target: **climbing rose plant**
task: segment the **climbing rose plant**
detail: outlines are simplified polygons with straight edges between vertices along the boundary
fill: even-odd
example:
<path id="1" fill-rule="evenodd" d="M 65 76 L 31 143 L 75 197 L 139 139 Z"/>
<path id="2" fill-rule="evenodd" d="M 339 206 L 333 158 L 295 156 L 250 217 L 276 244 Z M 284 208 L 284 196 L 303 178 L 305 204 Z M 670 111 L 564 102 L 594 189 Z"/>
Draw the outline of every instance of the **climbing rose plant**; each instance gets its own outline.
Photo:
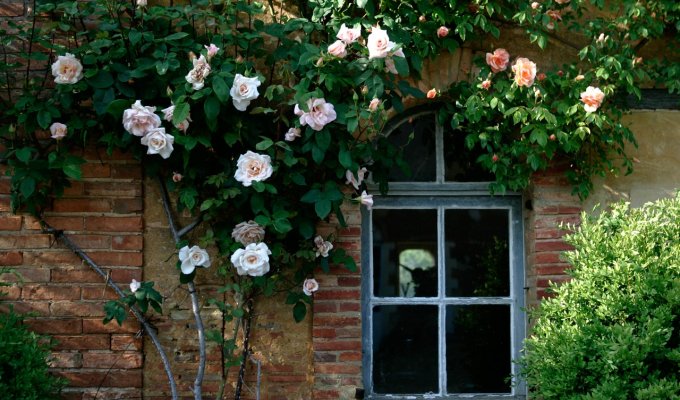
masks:
<path id="1" fill-rule="evenodd" d="M 567 159 L 566 175 L 580 197 L 589 195 L 593 176 L 633 167 L 624 147 L 635 142 L 631 132 L 621 121 L 628 95 L 641 96 L 640 84 L 660 84 L 675 92 L 680 88 L 680 65 L 661 56 L 643 60 L 639 54 L 646 44 L 662 37 L 670 48 L 677 46 L 680 9 L 674 0 L 641 3 L 631 0 L 613 1 L 606 12 L 592 12 L 605 7 L 603 0 L 547 0 L 542 2 L 478 0 L 466 2 L 371 0 L 340 2 L 333 0 L 290 1 L 275 9 L 274 3 L 194 1 L 190 3 L 94 0 L 90 1 L 40 1 L 35 10 L 41 23 L 9 25 L 0 29 L 5 62 L 0 64 L 2 161 L 10 167 L 13 208 L 41 216 L 49 200 L 82 175 L 79 148 L 96 145 L 133 152 L 150 176 L 157 175 L 176 198 L 177 209 L 197 215 L 206 227 L 196 244 L 178 240 L 176 272 L 181 283 L 190 283 L 209 266 L 225 279 L 224 292 L 234 292 L 237 305 L 216 302 L 226 318 L 243 317 L 251 300 L 285 291 L 296 320 L 302 320 L 318 284 L 313 277 L 318 268 L 328 271 L 331 263 L 355 270 L 355 261 L 328 237 L 315 232 L 320 222 L 332 219 L 344 224 L 343 207 L 371 207 L 376 189 L 366 187 L 368 177 L 385 193 L 389 172 L 404 164 L 397 148 L 381 132 L 388 112 L 403 112 L 405 101 L 438 104 L 438 120 L 462 138 L 475 163 L 493 175 L 490 191 L 524 190 L 534 173 Z M 462 80 L 423 93 L 413 85 L 424 71 L 425 60 L 454 52 L 473 38 L 488 46 Z M 132 282 L 123 300 L 107 304 L 107 320 L 126 318 L 125 305 L 161 311 L 161 298 L 151 282 Z M 548 41 L 577 35 L 574 53 L 579 55 L 560 67 L 527 56 L 529 47 L 546 48 Z M 519 27 L 527 33 L 525 52 L 492 45 L 505 42 L 503 27 Z M 13 48 L 24 48 L 23 63 L 11 62 L 6 54 Z M 38 62 L 50 65 L 43 75 L 30 72 Z"/>

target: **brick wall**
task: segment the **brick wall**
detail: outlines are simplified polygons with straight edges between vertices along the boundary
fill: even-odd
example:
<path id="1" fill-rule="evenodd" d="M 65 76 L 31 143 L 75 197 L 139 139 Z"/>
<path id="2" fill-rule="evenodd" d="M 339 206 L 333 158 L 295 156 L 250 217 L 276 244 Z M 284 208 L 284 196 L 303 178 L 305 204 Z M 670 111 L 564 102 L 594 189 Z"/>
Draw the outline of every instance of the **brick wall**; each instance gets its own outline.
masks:
<path id="1" fill-rule="evenodd" d="M 134 337 L 139 329 L 137 322 L 125 323 L 122 328 L 115 323 L 102 325 L 103 303 L 116 295 L 103 284 L 103 279 L 88 267 L 82 264 L 79 258 L 49 235 L 41 233 L 39 224 L 32 216 L 11 214 L 9 200 L 9 178 L 3 176 L 0 180 L 0 264 L 14 268 L 23 277 L 23 282 L 8 289 L 9 295 L 0 302 L 0 312 L 6 312 L 11 305 L 20 313 L 32 312 L 35 316 L 25 321 L 36 332 L 52 335 L 57 342 L 51 365 L 54 373 L 71 381 L 65 392 L 65 399 L 116 398 L 135 398 L 140 396 L 142 381 L 141 367 L 143 363 L 142 342 Z M 110 273 L 111 279 L 121 285 L 126 285 L 133 279 L 142 280 L 142 191 L 140 166 L 127 155 L 115 153 L 109 158 L 103 150 L 89 149 L 84 155 L 88 162 L 83 168 L 83 180 L 75 183 L 65 191 L 64 197 L 54 201 L 45 219 L 54 227 L 62 230 L 103 268 Z M 13 280 L 11 276 L 6 275 L 0 279 Z"/>

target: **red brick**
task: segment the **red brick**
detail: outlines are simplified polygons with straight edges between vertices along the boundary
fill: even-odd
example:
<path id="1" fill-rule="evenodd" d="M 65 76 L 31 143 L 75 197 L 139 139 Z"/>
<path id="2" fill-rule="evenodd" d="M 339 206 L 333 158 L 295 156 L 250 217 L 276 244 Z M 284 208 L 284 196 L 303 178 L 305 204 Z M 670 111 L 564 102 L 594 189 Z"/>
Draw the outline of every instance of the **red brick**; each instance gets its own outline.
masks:
<path id="1" fill-rule="evenodd" d="M 552 277 L 543 279 L 537 279 L 536 286 L 539 288 L 547 288 L 549 287 L 551 283 L 556 284 L 558 284 L 563 283 L 569 280 L 569 276 L 556 276 Z"/>
<path id="2" fill-rule="evenodd" d="M 4 179 L 0 178 L 0 193 L 3 194 L 10 194 L 11 190 L 11 184 L 10 179 Z"/>
<path id="3" fill-rule="evenodd" d="M 267 377 L 267 381 L 272 382 L 297 382 L 301 383 L 306 381 L 307 378 L 306 375 L 271 375 Z"/>
<path id="4" fill-rule="evenodd" d="M 83 182 L 77 182 L 71 181 L 70 183 L 70 187 L 65 188 L 64 191 L 64 196 L 82 196 L 84 189 L 84 187 Z"/>
<path id="5" fill-rule="evenodd" d="M 107 350 L 110 346 L 110 335 L 106 334 L 88 334 L 86 335 L 80 335 L 76 336 L 70 335 L 56 335 L 52 337 L 57 343 L 54 348 L 57 350 Z"/>
<path id="6" fill-rule="evenodd" d="M 24 218 L 24 230 L 41 230 L 42 228 L 41 223 L 39 219 L 35 217 L 30 215 L 26 215 Z"/>
<path id="7" fill-rule="evenodd" d="M 134 279 L 138 281 L 142 281 L 142 269 L 139 268 L 135 269 L 113 269 L 111 272 L 111 279 L 115 282 L 119 283 L 120 286 L 125 286 Z"/>
<path id="8" fill-rule="evenodd" d="M 14 273 L 9 273 L 0 275 L 0 281 L 5 282 L 18 282 L 23 281 L 24 283 L 29 282 L 49 282 L 50 270 L 46 268 L 28 267 L 20 267 L 14 269 Z"/>
<path id="9" fill-rule="evenodd" d="M 23 253 L 14 251 L 9 251 L 5 252 L 0 252 L 0 266 L 12 266 L 21 265 L 23 262 Z"/>
<path id="10" fill-rule="evenodd" d="M 313 310 L 315 314 L 318 313 L 333 313 L 337 312 L 338 308 L 338 306 L 337 302 L 325 301 L 314 301 L 313 306 Z"/>
<path id="11" fill-rule="evenodd" d="M 64 283 L 68 282 L 79 283 L 99 283 L 104 282 L 104 278 L 102 277 L 92 269 L 88 267 L 82 267 L 74 269 L 53 269 L 51 273 L 51 281 L 54 282 Z"/>
<path id="12" fill-rule="evenodd" d="M 54 228 L 59 230 L 72 231 L 79 231 L 83 229 L 83 217 L 59 216 L 46 216 L 45 221 Z"/>
<path id="13" fill-rule="evenodd" d="M 578 224 L 580 221 L 580 217 L 576 215 L 571 216 L 563 216 L 545 217 L 537 218 L 534 222 L 534 227 L 538 229 L 539 228 L 558 228 L 562 224 Z"/>
<path id="14" fill-rule="evenodd" d="M 6 3 L 0 3 L 0 17 L 18 17 L 24 15 L 24 4 L 21 2 L 10 2 Z"/>
<path id="15" fill-rule="evenodd" d="M 86 229 L 91 231 L 108 232 L 140 232 L 142 229 L 142 216 L 135 216 L 133 217 L 86 217 L 85 222 Z"/>
<path id="16" fill-rule="evenodd" d="M 336 330 L 332 328 L 326 328 L 316 327 L 316 325 L 313 329 L 312 336 L 315 338 L 335 338 L 336 336 Z"/>
<path id="17" fill-rule="evenodd" d="M 21 290 L 21 288 L 17 286 L 11 286 L 9 287 L 0 287 L 0 299 L 5 300 L 16 300 L 20 298 Z"/>
<path id="18" fill-rule="evenodd" d="M 542 241 L 536 242 L 534 247 L 536 252 L 547 251 L 551 251 L 572 250 L 573 246 L 570 245 L 561 240 L 555 241 Z"/>
<path id="19" fill-rule="evenodd" d="M 7 231 L 13 231 L 20 230 L 22 225 L 22 216 L 0 216 L 0 230 Z"/>
<path id="20" fill-rule="evenodd" d="M 79 199 L 70 198 L 66 199 L 55 199 L 53 203 L 53 212 L 112 212 L 112 203 L 110 199 L 102 199 L 98 198 L 94 199 L 85 198 Z"/>
<path id="21" fill-rule="evenodd" d="M 138 165 L 132 165 L 112 164 L 111 167 L 111 177 L 117 179 L 129 179 L 142 180 L 142 168 Z"/>
<path id="22" fill-rule="evenodd" d="M 539 253 L 535 254 L 534 261 L 537 265 L 538 264 L 564 263 L 561 257 L 561 253 L 557 252 L 551 252 L 547 253 Z"/>
<path id="23" fill-rule="evenodd" d="M 126 266 L 141 267 L 143 264 L 143 254 L 140 252 L 114 252 L 96 251 L 87 252 L 88 254 L 94 262 L 100 266 Z"/>
<path id="24" fill-rule="evenodd" d="M 314 389 L 313 392 L 313 399 L 318 400 L 336 400 L 341 399 L 340 391 L 336 390 L 322 390 Z"/>
<path id="25" fill-rule="evenodd" d="M 70 387 L 119 387 L 123 388 L 142 387 L 142 369 L 137 370 L 122 370 L 100 371 L 55 371 L 54 374 L 60 377 L 67 379 Z"/>
<path id="26" fill-rule="evenodd" d="M 27 248 L 32 249 L 49 248 L 51 243 L 51 236 L 46 234 L 30 234 L 28 235 L 0 235 L 0 248 L 5 249 L 16 249 Z"/>
<path id="27" fill-rule="evenodd" d="M 126 198 L 118 199 L 114 199 L 113 204 L 113 212 L 120 214 L 129 214 L 141 212 L 143 209 L 143 202 L 142 198 L 135 198 L 125 199 Z"/>
<path id="28" fill-rule="evenodd" d="M 552 228 L 548 229 L 535 229 L 535 239 L 551 239 L 560 238 L 564 236 L 568 231 L 565 229 Z"/>
<path id="29" fill-rule="evenodd" d="M 117 250 L 143 250 L 143 236 L 139 235 L 133 235 L 135 236 L 127 235 L 128 236 L 122 235 L 118 236 L 114 236 L 112 239 L 112 249 Z"/>
<path id="30" fill-rule="evenodd" d="M 538 214 L 579 214 L 582 212 L 582 208 L 578 206 L 560 205 L 541 205 L 533 209 Z"/>
<path id="31" fill-rule="evenodd" d="M 86 302 L 80 301 L 76 302 L 64 301 L 55 301 L 50 306 L 50 311 L 53 316 L 64 317 L 103 317 L 105 313 L 103 308 L 104 304 L 99 302 Z"/>
<path id="32" fill-rule="evenodd" d="M 69 239 L 75 243 L 79 247 L 84 250 L 93 249 L 109 249 L 111 246 L 111 236 L 107 235 L 88 235 L 70 234 Z"/>
<path id="33" fill-rule="evenodd" d="M 323 316 L 318 316 L 314 315 L 314 325 L 320 327 L 335 327 L 358 326 L 361 322 L 358 317 L 349 317 Z"/>
<path id="34" fill-rule="evenodd" d="M 83 361 L 83 355 L 79 353 L 73 353 L 51 352 L 51 359 L 49 365 L 52 368 L 81 368 Z"/>
<path id="35" fill-rule="evenodd" d="M 339 305 L 339 311 L 342 312 L 357 312 L 361 311 L 361 304 L 358 302 L 340 302 Z"/>
<path id="36" fill-rule="evenodd" d="M 361 298 L 361 294 L 359 290 L 320 290 L 314 294 L 315 299 L 324 300 L 343 300 L 347 299 L 352 300 L 358 300 Z"/>
<path id="37" fill-rule="evenodd" d="M 83 354 L 83 367 L 87 368 L 110 369 L 108 368 L 124 369 L 142 368 L 142 355 L 138 353 L 129 353 L 131 352 L 124 353 L 120 352 L 116 353 L 93 353 L 89 352 Z"/>
<path id="38" fill-rule="evenodd" d="M 81 319 L 28 319 L 24 321 L 30 328 L 32 330 L 38 333 L 55 335 L 62 334 L 78 334 L 82 332 L 82 323 Z"/>
<path id="39" fill-rule="evenodd" d="M 316 351 L 315 350 L 313 358 L 315 362 L 337 362 L 338 356 L 337 352 Z"/>
<path id="40" fill-rule="evenodd" d="M 7 212 L 11 210 L 10 198 L 5 196 L 0 196 L 0 212 Z M 2 193 L 1 190 L 0 193 Z"/>
<path id="41" fill-rule="evenodd" d="M 22 299 L 39 300 L 67 300 L 80 299 L 80 288 L 76 286 L 58 286 L 36 285 L 25 285 L 22 289 Z"/>
<path id="42" fill-rule="evenodd" d="M 86 196 L 99 197 L 139 197 L 142 193 L 141 183 L 113 182 L 107 181 L 109 182 L 85 182 L 83 192 Z"/>
<path id="43" fill-rule="evenodd" d="M 360 277 L 348 276 L 339 276 L 337 279 L 338 282 L 338 286 L 347 287 L 360 287 L 361 283 L 361 279 Z"/>
<path id="44" fill-rule="evenodd" d="M 117 322 L 112 321 L 104 325 L 101 319 L 83 319 L 83 333 L 137 333 L 140 329 L 140 325 L 139 323 L 132 314 L 128 314 L 127 318 L 124 322 L 122 326 L 118 326 Z"/>
<path id="45" fill-rule="evenodd" d="M 362 359 L 362 353 L 358 351 L 354 351 L 350 352 L 342 352 L 339 356 L 339 360 L 340 362 L 353 361 L 361 361 Z"/>
<path id="46" fill-rule="evenodd" d="M 111 335 L 111 350 L 120 351 L 138 351 L 142 350 L 143 344 L 143 340 L 139 337 L 134 336 L 130 335 Z"/>
<path id="47" fill-rule="evenodd" d="M 110 165 L 106 164 L 96 163 L 88 163 L 87 165 L 83 166 L 82 171 L 82 178 L 106 178 L 111 176 L 111 170 Z"/>
<path id="48" fill-rule="evenodd" d="M 536 268 L 536 274 L 539 275 L 564 275 L 565 271 L 565 269 L 569 267 L 566 265 L 558 265 L 554 266 L 541 266 Z"/>
<path id="49" fill-rule="evenodd" d="M 16 313 L 23 314 L 31 313 L 36 314 L 33 316 L 49 316 L 49 303 L 41 301 L 35 302 L 22 301 L 16 302 L 9 302 L 5 301 L 4 302 L 5 298 L 0 297 L 4 301 L 0 303 L 0 312 L 5 313 L 9 312 L 9 309 L 12 308 Z M 6 288 L 0 288 L 0 292 L 7 292 Z M 16 289 L 21 289 L 17 287 Z"/>
<path id="50" fill-rule="evenodd" d="M 346 374 L 350 375 L 359 374 L 361 370 L 360 366 L 356 365 L 352 365 L 335 363 L 329 363 L 327 364 L 318 364 L 314 366 L 315 373 L 326 374 Z"/>
<path id="51" fill-rule="evenodd" d="M 101 299 L 110 300 L 117 299 L 120 297 L 110 287 L 104 285 L 100 285 L 96 286 L 82 286 L 82 300 L 97 300 Z"/>
<path id="52" fill-rule="evenodd" d="M 83 262 L 76 254 L 69 251 L 50 251 L 48 252 L 24 252 L 24 264 L 36 266 L 45 265 L 49 266 L 66 265 L 79 265 Z"/>
<path id="53" fill-rule="evenodd" d="M 360 351 L 362 346 L 361 341 L 353 340 L 316 340 L 313 346 L 314 350 L 323 351 L 334 351 L 353 350 Z"/>

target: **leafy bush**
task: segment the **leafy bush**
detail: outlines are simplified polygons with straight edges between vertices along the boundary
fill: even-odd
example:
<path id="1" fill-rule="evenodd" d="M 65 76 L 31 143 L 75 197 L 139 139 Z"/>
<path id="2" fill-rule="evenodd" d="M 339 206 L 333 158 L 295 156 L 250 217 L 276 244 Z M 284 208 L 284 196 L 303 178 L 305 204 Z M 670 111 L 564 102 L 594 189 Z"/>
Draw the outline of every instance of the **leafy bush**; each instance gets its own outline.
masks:
<path id="1" fill-rule="evenodd" d="M 627 204 L 618 204 L 596 217 L 584 215 L 582 225 L 566 240 L 576 248 L 565 255 L 572 267 L 569 273 L 573 280 L 553 289 L 557 296 L 543 302 L 531 336 L 526 342 L 525 355 L 521 362 L 528 385 L 538 399 L 680 399 L 680 201 L 679 197 L 647 204 L 639 209 L 630 209 Z"/>
<path id="2" fill-rule="evenodd" d="M 58 394 L 63 386 L 63 381 L 49 374 L 47 362 L 49 355 L 49 344 L 40 336 L 28 330 L 22 323 L 22 317 L 11 311 L 7 313 L 0 313 L 0 391 L 2 398 L 18 400 L 30 400 L 34 399 L 45 400 L 60 398 Z"/>

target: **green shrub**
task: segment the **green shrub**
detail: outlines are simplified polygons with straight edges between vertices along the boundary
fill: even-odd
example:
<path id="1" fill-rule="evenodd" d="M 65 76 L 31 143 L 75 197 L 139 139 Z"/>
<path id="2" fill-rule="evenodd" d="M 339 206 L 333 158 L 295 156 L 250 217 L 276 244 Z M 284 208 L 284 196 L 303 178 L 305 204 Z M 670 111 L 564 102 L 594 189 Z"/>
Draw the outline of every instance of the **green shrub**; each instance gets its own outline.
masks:
<path id="1" fill-rule="evenodd" d="M 526 381 L 535 399 L 594 399 L 610 400 L 625 399 L 680 399 L 680 196 L 674 199 L 660 200 L 637 209 L 630 209 L 627 204 L 618 204 L 596 217 L 584 215 L 582 225 L 566 240 L 576 248 L 565 255 L 572 268 L 569 273 L 573 280 L 553 289 L 557 296 L 544 301 L 532 316 L 537 318 L 531 337 L 526 340 L 524 357 L 520 361 Z"/>
<path id="2" fill-rule="evenodd" d="M 59 399 L 59 392 L 63 384 L 62 380 L 56 378 L 48 373 L 47 360 L 49 356 L 49 345 L 44 338 L 32 332 L 28 331 L 22 323 L 22 317 L 10 310 L 9 314 L 0 313 L 0 398 L 18 400 L 42 400 Z"/>

